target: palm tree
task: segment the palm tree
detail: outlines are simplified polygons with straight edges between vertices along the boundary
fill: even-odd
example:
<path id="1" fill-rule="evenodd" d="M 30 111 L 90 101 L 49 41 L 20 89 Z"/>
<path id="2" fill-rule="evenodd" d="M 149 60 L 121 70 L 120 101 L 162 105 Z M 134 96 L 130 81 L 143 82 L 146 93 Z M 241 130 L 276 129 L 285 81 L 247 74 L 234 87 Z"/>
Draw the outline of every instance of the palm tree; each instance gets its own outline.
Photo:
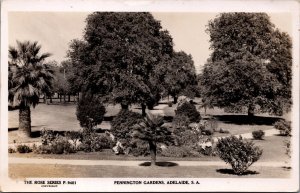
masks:
<path id="1" fill-rule="evenodd" d="M 147 141 L 149 145 L 151 160 L 151 166 L 155 166 L 156 164 L 156 159 L 157 143 L 159 142 L 168 144 L 169 143 L 173 142 L 172 133 L 172 132 L 163 126 L 164 122 L 163 117 L 162 117 L 158 115 L 152 115 L 150 112 L 146 113 L 146 116 L 142 122 L 133 126 L 133 131 L 132 136 L 141 140 Z"/>
<path id="2" fill-rule="evenodd" d="M 19 106 L 19 134 L 23 136 L 30 136 L 31 132 L 31 115 L 30 108 L 31 106 L 35 107 L 39 103 L 39 99 L 40 95 L 49 93 L 52 88 L 51 83 L 52 78 L 53 80 L 53 72 L 44 62 L 45 59 L 51 55 L 49 53 L 39 54 L 41 47 L 37 42 L 33 42 L 27 41 L 21 42 L 17 41 L 17 47 L 9 47 L 9 80 L 8 87 L 9 91 L 8 95 L 9 102 L 14 106 Z"/>

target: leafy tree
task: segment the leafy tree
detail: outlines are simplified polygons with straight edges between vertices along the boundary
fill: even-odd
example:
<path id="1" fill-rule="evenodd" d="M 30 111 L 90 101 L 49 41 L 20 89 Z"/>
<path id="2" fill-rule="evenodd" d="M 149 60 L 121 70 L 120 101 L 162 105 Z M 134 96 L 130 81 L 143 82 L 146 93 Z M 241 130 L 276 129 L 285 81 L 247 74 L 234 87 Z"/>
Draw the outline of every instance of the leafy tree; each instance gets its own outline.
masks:
<path id="1" fill-rule="evenodd" d="M 39 98 L 42 94 L 49 93 L 52 88 L 51 81 L 53 78 L 53 71 L 43 61 L 51 55 L 48 53 L 40 54 L 41 47 L 37 42 L 33 42 L 27 41 L 21 42 L 17 41 L 17 47 L 9 46 L 9 88 L 9 94 L 8 99 L 10 103 L 14 106 L 19 106 L 19 125 L 20 135 L 25 135 L 30 136 L 31 132 L 31 117 L 30 108 L 31 106 L 35 107 L 39 102 Z"/>
<path id="2" fill-rule="evenodd" d="M 262 112 L 267 112 L 273 114 L 280 115 L 285 111 L 289 110 L 291 105 L 291 68 L 292 64 L 291 45 L 291 40 L 288 35 L 277 30 L 271 22 L 268 15 L 264 13 L 223 13 L 213 20 L 209 22 L 207 31 L 210 35 L 211 48 L 213 52 L 204 67 L 200 80 L 203 90 L 201 90 L 206 102 L 233 112 L 242 112 L 246 107 L 248 110 L 248 115 L 253 116 L 255 110 Z"/>
<path id="3" fill-rule="evenodd" d="M 149 102 L 156 100 L 158 91 L 152 89 L 157 85 L 158 81 L 148 81 L 153 78 L 154 69 L 159 63 L 164 55 L 173 53 L 172 40 L 167 31 L 163 31 L 159 22 L 155 20 L 150 13 L 128 13 L 96 12 L 89 15 L 86 20 L 87 24 L 84 33 L 84 40 L 72 40 L 68 55 L 73 66 L 74 74 L 74 83 L 78 84 L 80 90 L 84 91 L 89 90 L 93 93 L 97 93 L 108 99 L 113 103 L 120 103 L 125 110 L 131 104 L 142 104 L 143 112 L 145 114 L 145 105 Z"/>
<path id="4" fill-rule="evenodd" d="M 165 57 L 162 63 L 166 63 L 160 65 L 156 75 L 160 78 L 164 78 L 163 84 L 165 91 L 167 95 L 171 95 L 174 99 L 174 103 L 177 104 L 177 99 L 180 94 L 184 94 L 190 97 L 194 97 L 197 84 L 197 79 L 196 72 L 193 60 L 191 55 L 189 55 L 182 51 L 176 52 L 170 57 Z"/>
<path id="5" fill-rule="evenodd" d="M 135 138 L 148 142 L 150 151 L 151 161 L 151 166 L 155 166 L 156 162 L 156 158 L 157 144 L 159 142 L 168 144 L 169 143 L 173 142 L 172 132 L 166 128 L 163 127 L 164 122 L 162 117 L 158 115 L 152 115 L 151 113 L 147 113 L 147 114 L 143 121 L 133 126 L 133 131 L 132 136 Z"/>
<path id="6" fill-rule="evenodd" d="M 89 93 L 85 93 L 79 101 L 78 105 L 77 106 L 76 116 L 80 123 L 80 126 L 89 130 L 90 131 L 97 125 L 101 123 L 103 119 L 106 112 L 106 110 L 101 101 L 98 97 Z"/>

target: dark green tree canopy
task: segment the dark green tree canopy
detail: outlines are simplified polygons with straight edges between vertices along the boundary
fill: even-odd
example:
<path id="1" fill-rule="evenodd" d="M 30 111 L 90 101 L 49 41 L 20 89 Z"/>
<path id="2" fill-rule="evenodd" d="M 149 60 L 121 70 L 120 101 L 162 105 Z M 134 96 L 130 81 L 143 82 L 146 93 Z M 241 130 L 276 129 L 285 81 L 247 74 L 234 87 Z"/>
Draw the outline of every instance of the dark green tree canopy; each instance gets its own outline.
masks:
<path id="1" fill-rule="evenodd" d="M 70 49 L 68 54 L 74 69 L 74 81 L 79 85 L 81 90 L 91 90 L 91 92 L 102 94 L 103 96 L 108 95 L 112 102 L 119 103 L 146 103 L 146 101 L 153 97 L 152 90 L 153 86 L 149 80 L 153 73 L 153 70 L 160 61 L 163 56 L 172 54 L 173 48 L 172 39 L 167 31 L 163 31 L 160 24 L 150 13 L 110 12 L 95 12 L 87 17 L 86 22 L 86 27 L 84 33 L 84 40 L 75 40 L 71 42 Z"/>
<path id="2" fill-rule="evenodd" d="M 178 52 L 174 52 L 171 57 L 165 57 L 161 63 L 163 63 L 157 67 L 156 72 L 157 79 L 165 79 L 162 81 L 163 85 L 162 85 L 166 95 L 170 95 L 174 97 L 178 97 L 178 95 L 183 94 L 191 97 L 195 96 L 193 87 L 196 87 L 197 83 L 197 79 L 196 72 L 193 60 L 191 55 L 189 55 L 182 51 Z"/>
<path id="3" fill-rule="evenodd" d="M 211 104 L 236 112 L 240 112 L 244 109 L 248 108 L 248 114 L 252 114 L 255 108 L 260 112 L 267 112 L 273 114 L 281 115 L 284 111 L 289 110 L 291 105 L 291 68 L 292 64 L 291 45 L 291 40 L 288 35 L 277 30 L 270 20 L 268 15 L 264 13 L 225 13 L 220 15 L 209 23 L 207 31 L 209 32 L 212 52 L 211 56 L 206 64 L 200 77 L 200 83 L 202 90 L 203 98 Z"/>

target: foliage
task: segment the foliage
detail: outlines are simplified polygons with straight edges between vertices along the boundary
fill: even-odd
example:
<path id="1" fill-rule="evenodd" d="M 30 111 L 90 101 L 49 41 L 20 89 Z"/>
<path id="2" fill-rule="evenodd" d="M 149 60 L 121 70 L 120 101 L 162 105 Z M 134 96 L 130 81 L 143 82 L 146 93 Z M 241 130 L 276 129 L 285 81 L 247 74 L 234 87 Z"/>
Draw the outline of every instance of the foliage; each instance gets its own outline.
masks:
<path id="1" fill-rule="evenodd" d="M 81 135 L 82 136 L 81 140 L 81 144 L 79 145 L 78 149 L 82 150 L 86 152 L 94 152 L 101 151 L 104 149 L 108 149 L 112 148 L 115 144 L 115 142 L 111 139 L 109 135 L 105 134 L 99 134 L 92 130 L 86 129 L 84 129 Z"/>
<path id="2" fill-rule="evenodd" d="M 50 145 L 53 140 L 55 139 L 56 135 L 55 135 L 53 130 L 47 130 L 44 128 L 43 128 L 40 133 L 42 142 L 42 145 Z"/>
<path id="3" fill-rule="evenodd" d="M 157 78 L 164 78 L 164 81 L 162 82 L 164 90 L 167 95 L 171 95 L 174 99 L 175 98 L 182 94 L 189 97 L 195 97 L 195 88 L 197 84 L 197 79 L 196 72 L 193 60 L 191 55 L 189 55 L 182 51 L 178 52 L 174 52 L 171 57 L 165 57 L 163 61 L 164 65 L 159 66 L 156 74 Z"/>
<path id="4" fill-rule="evenodd" d="M 80 132 L 72 131 L 69 131 L 65 132 L 65 134 L 66 138 L 72 141 L 72 144 L 74 148 L 74 151 L 78 150 L 77 149 L 77 145 L 80 140 L 81 138 L 82 140 L 82 133 Z"/>
<path id="5" fill-rule="evenodd" d="M 22 153 L 28 153 L 32 152 L 32 150 L 29 146 L 25 145 L 21 145 L 23 144 L 17 146 L 17 152 Z"/>
<path id="6" fill-rule="evenodd" d="M 156 160 L 157 148 L 157 143 L 163 143 L 168 145 L 173 142 L 173 138 L 172 133 L 169 128 L 167 128 L 163 127 L 164 124 L 163 117 L 162 117 L 158 115 L 152 115 L 151 113 L 147 113 L 145 118 L 139 123 L 134 125 L 132 135 L 134 138 L 148 142 L 151 158 L 151 165 L 155 165 Z"/>
<path id="7" fill-rule="evenodd" d="M 256 130 L 258 131 L 253 131 L 252 133 L 253 139 L 262 140 L 264 138 L 265 132 L 261 130 Z"/>
<path id="8" fill-rule="evenodd" d="M 8 153 L 16 153 L 16 150 L 10 147 L 8 149 Z"/>
<path id="9" fill-rule="evenodd" d="M 15 106 L 22 105 L 35 107 L 39 102 L 39 96 L 46 93 L 49 93 L 52 87 L 51 82 L 53 78 L 53 73 L 49 66 L 44 63 L 44 60 L 50 56 L 50 54 L 46 53 L 39 55 L 41 47 L 37 42 L 31 42 L 27 41 L 21 42 L 17 41 L 17 48 L 10 46 L 9 50 L 9 101 Z"/>
<path id="10" fill-rule="evenodd" d="M 124 146 L 128 146 L 132 138 L 131 135 L 131 130 L 134 125 L 142 121 L 143 119 L 142 115 L 138 113 L 127 110 L 121 110 L 113 119 L 111 123 L 111 132 L 116 138 L 116 140 L 119 140 Z"/>
<path id="11" fill-rule="evenodd" d="M 207 32 L 209 33 L 212 52 L 211 56 L 205 65 L 200 78 L 201 91 L 204 99 L 209 104 L 235 112 L 243 112 L 248 108 L 248 115 L 253 115 L 254 112 L 267 112 L 271 114 L 282 115 L 283 112 L 289 110 L 291 105 L 291 78 L 292 54 L 291 50 L 292 46 L 290 37 L 285 33 L 278 31 L 270 21 L 269 15 L 263 13 L 223 13 L 209 22 Z"/>
<path id="12" fill-rule="evenodd" d="M 173 46 L 172 39 L 167 31 L 163 31 L 159 22 L 149 13 L 135 12 L 94 12 L 87 17 L 83 40 L 72 40 L 68 54 L 74 76 L 69 79 L 77 85 L 82 92 L 88 91 L 99 94 L 110 102 L 130 105 L 134 103 L 145 104 L 155 104 L 161 89 L 159 82 L 160 80 L 155 78 L 155 68 L 160 62 L 164 56 L 172 54 L 173 50 Z"/>
<path id="13" fill-rule="evenodd" d="M 84 94 L 80 100 L 77 106 L 76 113 L 77 118 L 79 121 L 81 126 L 88 129 L 92 129 L 97 125 L 101 123 L 103 119 L 106 112 L 105 108 L 103 105 L 101 100 L 94 95 L 88 94 Z"/>
<path id="14" fill-rule="evenodd" d="M 291 136 L 291 123 L 290 121 L 280 120 L 281 121 L 277 121 L 274 125 L 275 128 L 279 130 L 280 134 L 280 135 L 285 136 Z"/>
<path id="15" fill-rule="evenodd" d="M 199 122 L 201 118 L 200 114 L 197 110 L 194 104 L 192 104 L 189 102 L 185 102 L 183 103 L 179 106 L 177 108 L 175 112 L 175 116 L 180 115 L 185 115 L 189 118 L 190 122 Z"/>
<path id="16" fill-rule="evenodd" d="M 187 129 L 190 123 L 190 118 L 189 120 L 188 116 L 181 114 L 177 115 L 175 115 L 173 119 L 172 124 L 174 128 L 183 129 L 181 130 Z"/>
<path id="17" fill-rule="evenodd" d="M 74 148 L 72 146 L 65 137 L 58 135 L 57 135 L 53 141 L 52 141 L 50 146 L 50 150 L 52 154 L 63 154 L 63 153 L 67 154 L 71 153 L 75 153 Z"/>
<path id="18" fill-rule="evenodd" d="M 262 151 L 259 147 L 255 146 L 253 142 L 251 141 L 244 140 L 241 136 L 239 138 L 234 136 L 218 139 L 217 146 L 216 144 L 216 149 L 217 153 L 222 160 L 231 165 L 235 174 L 242 175 L 247 169 L 247 168 L 255 162 L 259 160 L 260 156 L 262 155 Z"/>
<path id="19" fill-rule="evenodd" d="M 168 106 L 171 107 L 173 106 L 173 104 L 170 100 L 170 102 L 168 102 Z"/>
<path id="20" fill-rule="evenodd" d="M 33 42 L 27 41 L 21 42 L 17 41 L 17 48 L 10 46 L 9 51 L 8 86 L 8 100 L 12 107 L 19 106 L 19 131 L 30 137 L 31 131 L 31 117 L 30 108 L 31 106 L 35 107 L 39 102 L 39 97 L 46 94 L 47 95 L 51 93 L 52 87 L 53 72 L 49 67 L 44 61 L 44 60 L 51 55 L 49 53 L 39 54 L 41 47 L 37 42 Z"/>
<path id="21" fill-rule="evenodd" d="M 128 148 L 128 152 L 126 153 L 131 154 L 134 156 L 148 156 L 149 154 L 149 146 L 147 142 L 140 140 L 132 140 Z"/>

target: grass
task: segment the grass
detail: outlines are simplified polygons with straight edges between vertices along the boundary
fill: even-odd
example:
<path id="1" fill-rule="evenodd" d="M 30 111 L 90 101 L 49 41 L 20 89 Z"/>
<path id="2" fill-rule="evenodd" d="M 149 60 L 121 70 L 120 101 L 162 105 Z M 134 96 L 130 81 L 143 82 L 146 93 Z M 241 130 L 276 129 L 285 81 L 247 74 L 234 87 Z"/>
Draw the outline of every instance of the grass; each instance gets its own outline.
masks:
<path id="1" fill-rule="evenodd" d="M 262 167 L 250 167 L 249 170 L 248 175 L 239 176 L 232 174 L 231 169 L 217 166 L 184 166 L 162 167 L 158 166 L 154 167 L 140 166 L 80 166 L 62 165 L 28 164 L 9 164 L 9 176 L 12 178 L 26 178 L 33 177 L 37 178 L 48 177 L 60 177 L 77 178 L 104 177 L 108 178 L 112 177 L 116 178 L 133 177 L 148 178 L 153 177 L 176 178 L 176 177 L 187 178 L 237 178 L 249 178 L 253 177 L 258 178 L 280 178 L 289 177 L 290 173 L 290 170 L 284 168 Z"/>

